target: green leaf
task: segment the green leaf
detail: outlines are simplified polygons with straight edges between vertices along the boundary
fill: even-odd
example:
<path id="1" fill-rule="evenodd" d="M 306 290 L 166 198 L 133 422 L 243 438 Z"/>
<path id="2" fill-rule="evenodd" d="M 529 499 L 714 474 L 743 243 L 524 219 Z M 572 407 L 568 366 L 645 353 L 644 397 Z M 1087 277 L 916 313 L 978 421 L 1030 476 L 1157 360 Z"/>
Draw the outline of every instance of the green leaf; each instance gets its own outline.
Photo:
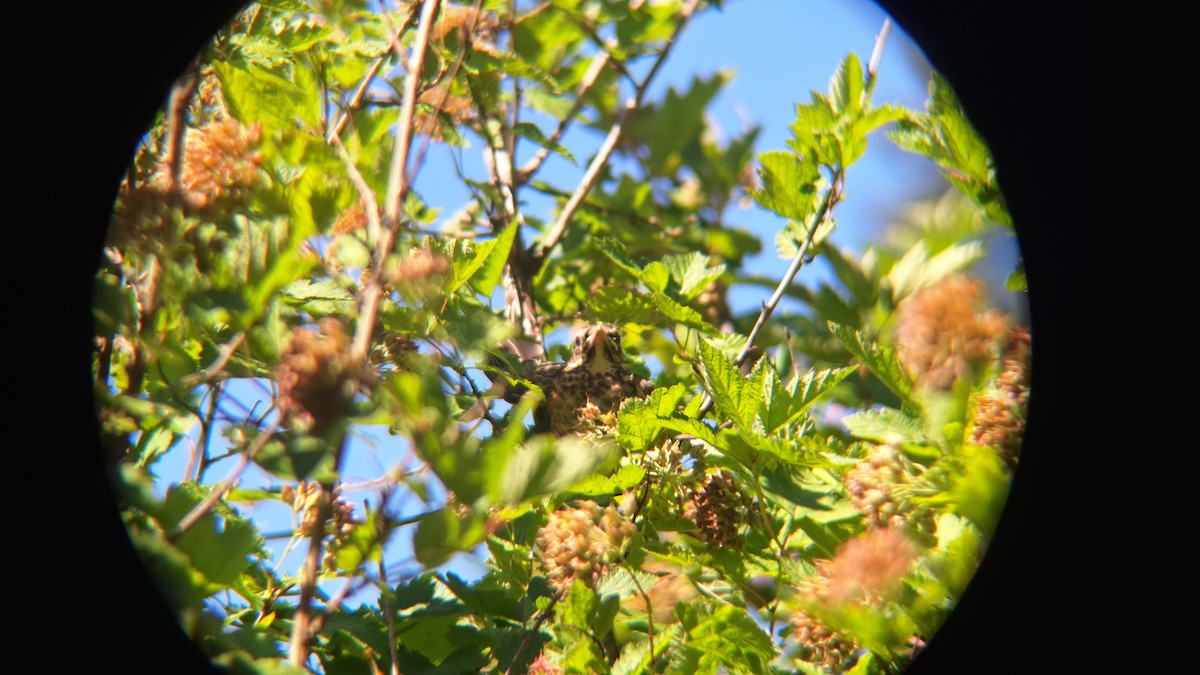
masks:
<path id="1" fill-rule="evenodd" d="M 868 410 L 844 417 L 841 421 L 855 437 L 886 444 L 899 445 L 907 443 L 918 444 L 925 444 L 929 442 L 924 433 L 922 421 L 908 416 L 901 412 L 890 408 L 884 408 L 877 410 Z"/>
<path id="2" fill-rule="evenodd" d="M 864 79 L 862 67 L 857 56 L 851 51 L 839 65 L 831 81 L 830 88 L 830 97 L 837 112 L 846 116 L 852 116 L 857 114 L 861 108 L 864 85 Z"/>
<path id="3" fill-rule="evenodd" d="M 830 390 L 856 370 L 853 366 L 833 369 L 810 369 L 805 374 L 794 377 L 785 389 L 776 376 L 772 376 L 771 396 L 764 395 L 764 405 L 760 412 L 766 433 L 771 434 L 792 423 L 826 392 Z"/>
<path id="4" fill-rule="evenodd" d="M 531 141 L 537 145 L 557 154 L 565 158 L 573 165 L 579 164 L 573 155 L 564 145 L 545 136 L 540 127 L 532 123 L 526 122 L 519 122 L 514 127 L 514 132 L 518 135 Z"/>
<path id="5" fill-rule="evenodd" d="M 503 269 L 508 260 L 515 237 L 518 230 L 516 223 L 510 223 L 497 236 L 493 242 L 493 246 L 478 274 L 474 274 L 471 278 L 471 283 L 475 290 L 486 297 L 490 297 L 503 274 Z"/>
<path id="6" fill-rule="evenodd" d="M 913 384 L 911 378 L 896 352 L 889 348 L 878 344 L 863 333 L 832 322 L 826 322 L 830 332 L 842 342 L 855 358 L 865 365 L 880 381 L 905 402 L 918 405 L 913 396 Z"/>
<path id="7" fill-rule="evenodd" d="M 775 646 L 769 635 L 753 621 L 745 609 L 729 605 L 719 605 L 706 614 L 684 612 L 681 621 L 686 629 L 688 638 L 684 647 L 690 658 L 696 660 L 697 669 L 692 672 L 714 672 L 722 665 L 729 673 L 758 673 L 765 672 L 767 664 L 775 655 Z"/>
<path id="8" fill-rule="evenodd" d="M 757 391 L 734 363 L 705 340 L 701 339 L 698 346 L 701 359 L 706 375 L 706 388 L 720 412 L 732 420 L 740 427 L 748 430 L 753 427 L 753 417 L 757 410 L 750 412 L 750 403 L 756 407 L 761 399 L 761 374 L 757 380 L 758 386 Z"/>
<path id="9" fill-rule="evenodd" d="M 927 257 L 927 250 L 923 241 L 918 241 L 893 267 L 886 277 L 893 289 L 895 301 L 902 300 L 920 289 L 933 284 L 952 274 L 966 270 L 987 256 L 986 245 L 980 241 L 970 241 L 950 246 L 931 257 Z"/>
<path id="10" fill-rule="evenodd" d="M 639 277 L 651 291 L 662 294 L 666 289 L 671 274 L 668 269 L 661 261 L 653 261 L 640 271 Z"/>
<path id="11" fill-rule="evenodd" d="M 478 292 L 489 297 L 502 276 L 504 265 L 507 261 L 518 228 L 510 223 L 494 239 L 482 241 L 473 241 L 465 239 L 456 239 L 452 254 L 452 264 L 453 272 L 446 290 L 452 294 L 469 281 Z"/>
<path id="12" fill-rule="evenodd" d="M 194 569 L 203 575 L 208 581 L 223 587 L 231 587 L 250 564 L 248 557 L 261 549 L 263 541 L 252 522 L 248 519 L 237 516 L 231 509 L 222 509 L 222 516 L 217 516 L 210 512 L 201 517 L 175 541 L 175 546 L 188 556 Z M 201 502 L 205 494 L 193 482 L 175 486 L 168 490 L 165 508 L 167 514 L 177 514 L 180 518 Z M 179 520 L 173 519 L 172 526 Z"/>
<path id="13" fill-rule="evenodd" d="M 652 300 L 640 294 L 617 286 L 604 285 L 594 293 L 589 293 L 585 301 L 597 320 L 620 325 L 628 323 L 648 324 L 655 310 L 655 305 Z"/>
<path id="14" fill-rule="evenodd" d="M 483 519 L 473 513 L 462 519 L 451 508 L 442 508 L 422 516 L 413 535 L 413 552 L 417 560 L 427 568 L 437 567 L 448 561 L 453 554 L 470 550 L 484 539 Z"/>
<path id="15" fill-rule="evenodd" d="M 1012 272 L 1005 281 L 1005 289 L 1014 292 L 1023 292 L 1028 290 L 1028 288 L 1023 261 L 1018 264 L 1017 269 Z"/>
<path id="16" fill-rule="evenodd" d="M 556 95 L 561 95 L 561 90 L 557 81 L 553 76 L 534 63 L 523 58 L 515 53 L 494 49 L 487 52 L 477 50 L 471 53 L 471 65 L 483 72 L 494 70 L 503 72 L 514 77 L 529 79 L 537 82 Z"/>
<path id="17" fill-rule="evenodd" d="M 503 464 L 499 464 L 485 453 L 485 474 L 488 480 L 488 494 L 498 505 L 515 504 L 565 489 L 591 473 L 611 458 L 614 447 L 610 444 L 596 443 L 573 437 L 554 438 L 545 434 L 534 436 L 505 456 Z"/>
<path id="18" fill-rule="evenodd" d="M 295 110 L 303 108 L 311 96 L 295 84 L 270 72 L 251 66 L 245 69 L 226 63 L 214 63 L 213 68 L 221 84 L 221 89 L 234 117 L 244 124 L 260 122 L 264 125 L 264 136 L 297 127 Z"/>
<path id="19" fill-rule="evenodd" d="M 681 304 L 661 293 L 654 293 L 652 297 L 652 301 L 662 315 L 673 322 L 697 329 L 708 335 L 714 335 L 719 332 L 717 328 L 708 323 L 700 313 L 690 307 Z"/>
<path id="20" fill-rule="evenodd" d="M 669 271 L 679 288 L 679 295 L 685 300 L 690 300 L 706 288 L 708 284 L 717 279 L 725 271 L 725 265 L 709 266 L 709 255 L 696 251 L 685 254 L 673 254 L 665 256 L 662 261 Z"/>
<path id="21" fill-rule="evenodd" d="M 939 165 L 948 181 L 982 208 L 992 221 L 1011 228 L 1012 221 L 996 178 L 994 164 L 991 153 L 985 142 L 968 120 L 959 100 L 950 85 L 940 73 L 934 72 L 931 77 L 925 114 L 911 114 L 900 120 L 895 130 L 887 135 L 902 149 L 924 155 Z"/>
<path id="22" fill-rule="evenodd" d="M 771 151 L 759 155 L 759 174 L 761 187 L 750 192 L 759 205 L 785 218 L 804 223 L 811 214 L 817 193 L 816 184 L 820 176 L 814 158 L 802 158 L 785 151 Z"/>

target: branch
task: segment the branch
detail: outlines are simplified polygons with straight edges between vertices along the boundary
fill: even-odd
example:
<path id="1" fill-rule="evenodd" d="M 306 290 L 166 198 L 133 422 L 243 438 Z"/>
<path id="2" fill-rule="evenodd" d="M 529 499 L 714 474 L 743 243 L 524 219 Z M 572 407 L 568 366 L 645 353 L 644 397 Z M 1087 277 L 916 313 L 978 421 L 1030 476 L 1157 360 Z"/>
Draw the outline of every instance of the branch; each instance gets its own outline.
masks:
<path id="1" fill-rule="evenodd" d="M 683 10 L 679 21 L 642 83 L 636 87 L 634 94 L 627 101 L 617 120 L 586 171 L 582 180 L 563 208 L 539 250 L 533 253 L 535 268 L 541 265 L 548 254 L 558 243 L 564 235 L 568 224 L 590 190 L 613 151 L 627 123 L 640 106 L 646 91 L 667 57 L 680 34 L 698 5 L 698 0 L 690 0 Z"/>
<path id="2" fill-rule="evenodd" d="M 212 382 L 219 376 L 235 352 L 245 340 L 245 332 L 238 332 L 226 343 L 220 347 L 218 357 L 207 367 L 203 371 L 180 378 L 179 385 L 181 389 L 186 390 L 198 385 Z"/>
<path id="3" fill-rule="evenodd" d="M 277 419 L 267 430 L 260 433 L 246 450 L 238 464 L 223 481 L 210 492 L 205 499 L 190 511 L 181 519 L 168 540 L 174 542 L 202 517 L 209 512 L 239 478 L 248 466 L 250 462 L 274 435 L 281 425 Z"/>
<path id="4" fill-rule="evenodd" d="M 741 367 L 750 353 L 759 334 L 797 274 L 803 266 L 808 256 L 816 231 L 826 218 L 828 212 L 839 197 L 842 174 L 839 166 L 825 194 L 808 230 L 806 238 L 793 257 L 788 269 L 780 281 L 771 297 L 763 303 L 762 309 L 747 339 L 746 343 L 735 359 L 735 365 Z M 703 417 L 711 410 L 714 400 L 706 394 L 696 416 L 697 420 Z"/>
<path id="5" fill-rule="evenodd" d="M 338 118 L 326 138 L 327 143 L 332 143 L 335 138 L 339 137 L 349 119 L 350 114 L 361 106 L 366 92 L 370 84 L 386 60 L 388 55 L 392 50 L 392 43 L 396 42 L 411 26 L 416 17 L 416 8 L 415 5 L 399 29 L 393 32 L 392 36 L 389 40 L 389 45 L 379 57 L 371 64 L 351 99 L 340 113 Z"/>
<path id="6" fill-rule="evenodd" d="M 310 545 L 299 573 L 300 587 L 300 595 L 293 621 L 293 626 L 289 648 L 289 659 L 294 666 L 302 668 L 309 655 L 309 644 L 312 634 L 311 629 L 312 619 L 312 600 L 315 594 L 318 573 L 322 555 L 322 540 L 325 534 L 325 524 L 332 512 L 332 490 L 326 490 L 327 485 L 321 484 L 322 496 L 318 503 L 317 514 L 314 530 L 310 535 Z"/>
<path id="7" fill-rule="evenodd" d="M 535 624 L 525 635 L 505 672 L 505 675 L 513 675 L 514 669 L 533 637 L 538 631 L 550 614 L 558 600 L 557 595 L 551 599 L 550 603 L 546 608 L 539 616 Z"/>
<path id="8" fill-rule="evenodd" d="M 351 182 L 359 193 L 360 201 L 364 206 L 370 240 L 376 242 L 380 241 L 381 225 L 378 203 L 374 192 L 369 186 L 346 149 L 338 135 L 332 135 L 330 141 L 346 169 Z"/>
<path id="9" fill-rule="evenodd" d="M 877 35 L 873 51 L 868 63 L 866 80 L 861 99 L 861 106 L 865 107 L 870 98 L 877 79 L 878 68 L 882 57 L 883 50 L 890 32 L 891 26 L 891 22 L 890 18 L 885 18 L 880 31 Z"/>
<path id="10" fill-rule="evenodd" d="M 594 85 L 600 74 L 611 58 L 608 52 L 604 51 L 596 55 L 578 86 L 576 92 L 576 98 L 569 110 L 550 137 L 547 145 L 552 145 L 558 142 L 564 134 L 567 128 L 582 109 L 585 103 L 585 97 Z M 541 147 L 529 161 L 519 171 L 515 181 L 524 184 L 537 171 L 550 154 L 550 150 L 546 147 Z"/>
<path id="11" fill-rule="evenodd" d="M 352 362 L 365 362 L 368 353 L 382 290 L 383 267 L 399 226 L 401 208 L 409 188 L 406 177 L 406 171 L 413 130 L 412 125 L 418 87 L 434 15 L 439 7 L 439 0 L 423 0 L 420 22 L 409 63 L 400 118 L 400 126 L 397 133 L 389 172 L 386 199 L 384 206 L 385 220 L 374 254 L 373 272 L 364 290 L 356 330 L 350 350 Z M 398 57 L 403 58 L 398 40 L 393 40 L 392 45 Z"/>

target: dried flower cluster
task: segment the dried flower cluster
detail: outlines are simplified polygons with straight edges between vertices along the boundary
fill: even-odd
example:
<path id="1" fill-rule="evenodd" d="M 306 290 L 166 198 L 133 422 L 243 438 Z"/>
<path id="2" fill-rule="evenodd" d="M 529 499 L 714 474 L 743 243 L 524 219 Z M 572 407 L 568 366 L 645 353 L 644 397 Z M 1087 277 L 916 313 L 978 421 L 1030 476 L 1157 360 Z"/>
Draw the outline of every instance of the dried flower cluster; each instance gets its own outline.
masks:
<path id="1" fill-rule="evenodd" d="M 702 486 L 695 491 L 684 507 L 684 517 L 693 522 L 704 540 L 711 546 L 722 548 L 740 546 L 739 529 L 745 521 L 748 502 L 733 475 L 723 470 L 706 474 Z"/>
<path id="2" fill-rule="evenodd" d="M 803 611 L 797 611 L 791 618 L 799 645 L 797 657 L 806 662 L 823 667 L 832 673 L 845 672 L 853 666 L 857 659 L 858 646 L 850 637 L 832 629 Z"/>
<path id="3" fill-rule="evenodd" d="M 290 342 L 281 357 L 275 378 L 279 391 L 277 403 L 281 415 L 305 429 L 323 430 L 347 413 L 354 393 L 358 386 L 357 369 L 348 359 L 349 339 L 340 321 L 330 316 L 319 321 L 320 333 L 304 327 L 293 328 Z"/>
<path id="4" fill-rule="evenodd" d="M 382 343 L 372 351 L 370 357 L 372 362 L 378 364 L 389 363 L 400 369 L 408 369 L 410 365 L 408 359 L 417 352 L 418 347 L 409 334 L 399 332 L 389 332 L 384 335 Z"/>
<path id="5" fill-rule="evenodd" d="M 221 202 L 234 201 L 241 197 L 257 180 L 261 154 L 256 148 L 261 139 L 261 124 L 256 123 L 248 127 L 231 118 L 224 118 L 187 131 L 179 189 L 186 205 L 197 211 L 205 211 Z M 161 166 L 151 183 L 162 188 L 168 188 L 170 183 L 169 167 Z"/>
<path id="6" fill-rule="evenodd" d="M 332 569 L 336 568 L 336 554 L 338 547 L 347 540 L 357 522 L 353 516 L 353 506 L 340 496 L 335 496 L 329 504 L 329 516 L 321 523 L 320 514 L 323 503 L 328 500 L 328 494 L 319 483 L 302 480 L 296 487 L 285 485 L 281 491 L 281 496 L 284 501 L 291 502 L 293 514 L 299 514 L 299 531 L 303 536 L 310 537 L 316 535 L 332 535 L 322 563 L 327 568 Z"/>
<path id="7" fill-rule="evenodd" d="M 905 496 L 908 487 L 917 475 L 916 467 L 895 447 L 888 445 L 877 445 L 868 457 L 857 464 L 848 471 L 845 478 L 846 489 L 855 508 L 864 514 L 868 528 L 876 529 L 889 527 L 907 531 L 915 537 L 922 539 L 932 538 L 936 528 L 932 510 L 915 504 Z"/>
<path id="8" fill-rule="evenodd" d="M 636 525 L 622 518 L 613 504 L 603 508 L 591 500 L 580 502 L 577 507 L 560 509 L 550 514 L 548 523 L 538 531 L 537 542 L 542 567 L 551 585 L 561 594 L 565 594 L 577 578 L 590 587 L 606 572 L 610 564 L 619 559 L 627 542 L 636 534 Z"/>
<path id="9" fill-rule="evenodd" d="M 713 280 L 696 297 L 696 303 L 702 315 L 706 321 L 715 326 L 722 327 L 732 327 L 732 314 L 728 302 L 728 284 Z"/>
<path id="10" fill-rule="evenodd" d="M 817 561 L 821 573 L 813 578 L 811 591 L 819 601 L 837 604 L 844 603 L 877 603 L 895 599 L 901 588 L 902 579 L 917 556 L 916 546 L 900 531 L 887 528 L 871 530 L 843 544 L 832 560 Z"/>
<path id="11" fill-rule="evenodd" d="M 461 125 L 475 117 L 471 98 L 451 93 L 449 83 L 425 90 L 419 95 L 418 102 L 428 107 L 419 106 L 414 117 L 414 129 L 417 133 L 430 135 L 433 140 L 443 140 L 442 126 L 435 112 L 439 111 L 449 116 L 455 126 Z"/>
<path id="12" fill-rule="evenodd" d="M 970 439 L 972 443 L 996 448 L 1009 466 L 1014 468 L 1020 452 L 1029 395 L 1029 372 L 1031 360 L 1030 337 L 1028 331 L 1018 327 L 1008 333 L 1006 346 L 1002 361 L 1002 370 L 995 387 L 982 394 L 977 400 Z"/>
<path id="13" fill-rule="evenodd" d="M 564 671 L 563 668 L 553 663 L 544 651 L 531 663 L 527 671 L 527 675 L 563 675 Z"/>
<path id="14" fill-rule="evenodd" d="M 300 514 L 300 524 L 299 529 L 304 536 L 311 536 L 318 531 L 317 525 L 321 500 L 326 493 L 318 482 L 301 480 L 296 487 L 285 485 L 281 490 L 281 496 L 284 501 L 291 501 L 293 513 Z M 355 523 L 353 519 L 353 506 L 339 496 L 332 499 L 330 515 L 323 532 L 332 533 L 337 540 L 347 536 Z"/>
<path id="15" fill-rule="evenodd" d="M 901 592 L 903 579 L 917 556 L 916 546 L 900 531 L 889 528 L 870 530 L 842 545 L 833 559 L 817 562 L 819 572 L 809 579 L 802 591 L 807 607 L 845 605 L 872 605 L 894 600 Z M 851 638 L 826 625 L 802 609 L 793 614 L 792 621 L 800 647 L 798 657 L 804 661 L 825 667 L 831 672 L 843 672 L 854 664 L 858 649 Z"/>
<path id="16" fill-rule="evenodd" d="M 336 236 L 349 233 L 365 227 L 367 223 L 366 214 L 361 204 L 356 203 L 340 212 L 331 229 L 331 233 Z"/>
<path id="17" fill-rule="evenodd" d="M 419 285 L 450 274 L 452 267 L 451 262 L 446 256 L 434 253 L 425 248 L 414 248 L 407 257 L 398 264 L 391 268 L 387 278 L 391 283 Z"/>
<path id="18" fill-rule="evenodd" d="M 957 380 L 972 377 L 993 361 L 997 340 L 1007 328 L 1007 319 L 1002 313 L 992 310 L 981 312 L 977 310 L 984 299 L 985 287 L 981 281 L 964 275 L 954 275 L 923 289 L 900 303 L 895 334 L 900 353 L 920 385 L 948 391 Z"/>

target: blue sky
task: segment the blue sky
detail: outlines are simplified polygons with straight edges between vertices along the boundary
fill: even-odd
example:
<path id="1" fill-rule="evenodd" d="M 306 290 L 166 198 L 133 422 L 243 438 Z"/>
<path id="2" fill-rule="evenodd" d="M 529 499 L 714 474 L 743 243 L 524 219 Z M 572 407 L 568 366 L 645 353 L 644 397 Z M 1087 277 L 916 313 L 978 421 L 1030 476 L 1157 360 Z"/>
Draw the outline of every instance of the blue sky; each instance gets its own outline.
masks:
<path id="1" fill-rule="evenodd" d="M 810 89 L 825 92 L 837 64 L 852 50 L 866 63 L 886 14 L 867 0 L 728 0 L 723 10 L 703 13 L 690 24 L 649 92 L 648 100 L 660 100 L 669 86 L 685 90 L 694 75 L 707 75 L 721 68 L 735 73 L 710 110 L 714 124 L 729 135 L 738 133 L 748 122 L 762 125 L 756 152 L 784 148 L 796 101 L 808 102 Z M 899 151 L 877 132 L 862 160 L 847 172 L 847 199 L 837 207 L 838 228 L 833 241 L 858 252 L 886 222 L 886 213 L 936 183 L 936 171 L 926 159 Z M 919 49 L 898 25 L 893 27 L 883 58 L 873 101 L 921 109 L 926 96 L 927 66 Z M 351 484 L 375 478 L 397 463 L 413 461 L 402 443 L 379 426 L 356 429 L 345 461 L 345 482 Z M 774 252 L 774 232 L 783 224 L 776 216 L 755 207 L 740 211 L 734 206 L 727 221 L 747 227 L 764 238 L 764 251 L 747 266 L 777 279 L 787 266 Z M 432 147 L 417 184 L 425 199 L 448 216 L 460 207 L 466 194 L 435 189 L 441 175 L 451 175 L 452 164 L 442 145 Z M 242 504 L 242 511 L 255 518 L 262 532 L 276 532 L 290 529 L 290 510 L 279 503 Z M 188 461 L 189 443 L 185 442 L 169 452 L 154 468 L 163 485 L 180 480 Z M 598 133 L 578 126 L 564 140 L 583 163 L 600 141 Z M 557 158 L 545 166 L 542 176 L 564 186 L 583 170 Z M 250 406 L 266 394 L 261 384 L 230 382 L 226 393 Z M 411 558 L 410 535 L 402 531 L 393 536 L 385 559 L 390 563 Z M 739 309 L 757 306 L 770 291 L 740 288 L 733 298 Z M 271 477 L 253 466 L 241 479 L 241 487 L 280 487 Z M 462 555 L 448 567 L 463 576 L 474 577 L 483 572 L 480 563 Z M 804 269 L 797 282 L 810 284 L 828 277 L 823 264 Z M 359 516 L 364 497 L 376 504 L 378 491 L 347 492 Z M 416 498 L 393 504 L 404 515 L 425 510 Z M 211 468 L 208 481 L 220 481 L 235 462 L 228 460 Z M 304 551 L 293 551 L 280 569 L 296 570 Z M 267 542 L 278 560 L 286 538 Z M 393 584 L 400 573 L 418 570 L 413 565 L 390 569 Z M 350 603 L 372 602 L 375 594 L 367 591 Z M 221 440 L 211 451 L 214 456 L 224 452 Z M 332 594 L 343 581 L 324 586 Z M 478 145 L 463 154 L 477 157 Z"/>

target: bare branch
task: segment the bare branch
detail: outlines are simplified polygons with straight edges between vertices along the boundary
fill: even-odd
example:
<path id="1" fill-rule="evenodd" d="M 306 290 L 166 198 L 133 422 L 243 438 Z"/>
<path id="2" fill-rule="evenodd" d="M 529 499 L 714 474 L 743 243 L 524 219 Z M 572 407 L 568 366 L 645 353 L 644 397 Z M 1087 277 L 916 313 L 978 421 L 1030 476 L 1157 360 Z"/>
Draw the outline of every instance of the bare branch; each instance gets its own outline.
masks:
<path id="1" fill-rule="evenodd" d="M 439 0 L 423 0 L 420 22 L 409 63 L 398 130 L 394 146 L 384 207 L 385 221 L 374 251 L 373 272 L 364 289 L 355 333 L 350 350 L 350 358 L 355 362 L 365 362 L 374 328 L 382 289 L 383 268 L 400 222 L 400 212 L 409 187 L 406 177 L 407 165 L 413 130 L 412 126 L 419 82 L 434 16 L 439 6 Z M 403 58 L 398 40 L 392 40 L 398 57 Z"/>
<path id="2" fill-rule="evenodd" d="M 364 207 L 370 241 L 379 242 L 381 226 L 378 202 L 374 192 L 369 186 L 346 149 L 339 136 L 333 135 L 330 142 L 346 168 L 351 182 L 359 193 L 360 201 Z"/>
<path id="3" fill-rule="evenodd" d="M 240 477 L 248 466 L 250 462 L 274 435 L 281 425 L 278 420 L 267 429 L 259 434 L 243 454 L 240 461 L 221 483 L 212 489 L 205 499 L 185 515 L 179 522 L 169 539 L 175 541 L 201 518 L 210 511 Z"/>
<path id="4" fill-rule="evenodd" d="M 234 353 L 242 344 L 245 340 L 245 332 L 238 332 L 226 343 L 220 347 L 218 357 L 207 367 L 203 371 L 183 377 L 179 382 L 179 389 L 187 390 L 195 386 L 211 382 L 218 378 L 228 363 Z"/>
<path id="5" fill-rule="evenodd" d="M 646 91 L 669 54 L 678 37 L 698 5 L 698 0 L 690 0 L 681 13 L 680 19 L 671 35 L 656 59 L 649 72 L 626 103 L 618 118 L 586 171 L 582 180 L 563 208 L 540 248 L 534 255 L 535 262 L 540 265 L 565 234 L 567 226 L 595 182 L 602 168 L 606 164 L 629 120 L 640 106 Z"/>
<path id="6" fill-rule="evenodd" d="M 349 119 L 350 114 L 360 107 L 369 86 L 387 59 L 388 55 L 393 50 L 392 44 L 397 43 L 402 35 L 409 29 L 416 18 L 417 9 L 415 5 L 404 22 L 392 35 L 389 40 L 389 46 L 371 64 L 351 99 L 340 113 L 337 119 L 326 138 L 327 142 L 331 143 L 335 138 L 339 137 Z"/>
<path id="7" fill-rule="evenodd" d="M 611 58 L 607 51 L 602 51 L 595 56 L 576 90 L 576 97 L 570 109 L 560 122 L 550 137 L 548 145 L 552 145 L 560 140 L 568 127 L 582 109 L 585 103 L 585 97 L 594 85 L 600 74 Z M 520 169 L 516 178 L 517 183 L 524 184 L 539 169 L 544 161 L 548 158 L 550 151 L 547 147 L 541 147 L 529 161 Z"/>
<path id="8" fill-rule="evenodd" d="M 862 94 L 861 101 L 861 105 L 865 107 L 869 100 L 876 82 L 879 65 L 887 39 L 890 33 L 891 26 L 891 22 L 890 18 L 885 18 L 882 25 L 879 33 L 877 34 L 873 51 L 868 63 L 866 81 Z"/>

